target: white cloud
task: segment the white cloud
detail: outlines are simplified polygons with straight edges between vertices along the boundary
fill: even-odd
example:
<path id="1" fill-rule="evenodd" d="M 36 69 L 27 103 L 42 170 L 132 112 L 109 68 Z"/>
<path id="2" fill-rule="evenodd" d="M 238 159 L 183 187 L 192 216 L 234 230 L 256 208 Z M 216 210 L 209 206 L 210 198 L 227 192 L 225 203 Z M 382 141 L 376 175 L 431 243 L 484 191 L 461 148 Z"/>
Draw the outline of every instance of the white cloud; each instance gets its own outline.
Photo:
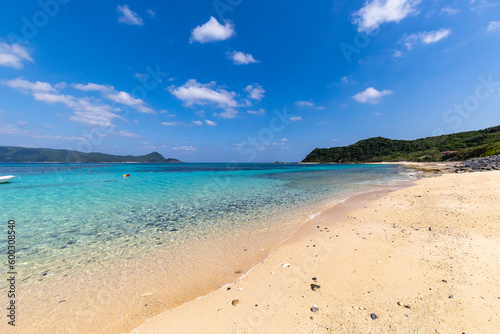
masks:
<path id="1" fill-rule="evenodd" d="M 112 120 L 117 118 L 120 119 L 124 119 L 122 117 L 112 112 L 113 111 L 112 107 L 89 98 L 79 98 L 67 95 L 47 93 L 34 93 L 33 95 L 36 100 L 52 104 L 57 103 L 61 103 L 74 110 L 74 115 L 68 118 L 71 120 L 91 125 L 107 127 L 113 127 Z"/>
<path id="2" fill-rule="evenodd" d="M 426 44 L 430 44 L 435 43 L 447 37 L 452 33 L 452 29 L 439 29 L 441 30 L 426 32 L 420 32 L 417 34 L 412 34 L 403 39 L 402 41 L 408 50 L 411 50 L 415 44 L 421 43 Z"/>
<path id="3" fill-rule="evenodd" d="M 116 134 L 120 136 L 132 138 L 139 138 L 139 135 L 134 133 L 132 133 L 127 130 L 122 130 L 117 133 Z"/>
<path id="4" fill-rule="evenodd" d="M 24 90 L 29 90 L 33 92 L 56 92 L 56 90 L 53 86 L 48 83 L 39 81 L 35 82 L 34 83 L 20 78 L 18 78 L 8 81 L 2 81 L 3 84 L 12 88 L 14 88 Z"/>
<path id="5" fill-rule="evenodd" d="M 34 62 L 30 56 L 26 48 L 18 44 L 11 44 L 0 42 L 0 66 L 5 66 L 14 68 L 19 69 L 23 68 L 23 60 L 31 62 Z"/>
<path id="6" fill-rule="evenodd" d="M 233 64 L 240 65 L 252 63 L 259 63 L 259 61 L 255 59 L 254 58 L 251 54 L 247 54 L 242 52 L 236 51 L 232 51 L 234 52 L 227 52 L 226 54 L 229 59 L 233 60 Z"/>
<path id="7" fill-rule="evenodd" d="M 384 96 L 393 94 L 393 91 L 389 90 L 378 91 L 378 90 L 372 87 L 369 87 L 364 91 L 353 96 L 353 99 L 360 103 L 367 103 L 374 104 L 379 103 Z"/>
<path id="8" fill-rule="evenodd" d="M 131 106 L 136 106 L 142 104 L 143 102 L 142 100 L 133 98 L 131 95 L 125 92 L 121 91 L 118 92 L 114 91 L 114 92 L 107 94 L 106 97 L 111 100 L 124 105 Z"/>
<path id="9" fill-rule="evenodd" d="M 282 138 L 281 141 L 286 142 L 289 140 L 286 138 Z"/>
<path id="10" fill-rule="evenodd" d="M 130 25 L 137 25 L 142 26 L 144 25 L 143 21 L 134 11 L 130 10 L 129 6 L 127 5 L 118 5 L 117 10 L 117 11 L 121 16 L 118 17 L 118 22 L 120 23 L 124 23 Z"/>
<path id="11" fill-rule="evenodd" d="M 382 23 L 394 22 L 398 23 L 409 15 L 417 13 L 417 6 L 422 0 L 370 0 L 365 2 L 364 6 L 356 12 L 354 14 L 353 23 L 358 24 L 358 31 L 370 32 L 378 28 Z"/>
<path id="12" fill-rule="evenodd" d="M 448 6 L 441 9 L 441 13 L 444 13 L 448 15 L 454 15 L 460 12 L 460 9 L 451 7 L 452 6 Z"/>
<path id="13" fill-rule="evenodd" d="M 476 10 L 480 11 L 486 8 L 494 7 L 498 4 L 495 2 L 491 2 L 491 3 L 486 0 L 481 0 L 477 2 L 475 1 L 477 0 L 470 0 L 470 2 L 473 6 L 472 5 L 471 10 Z"/>
<path id="14" fill-rule="evenodd" d="M 354 84 L 355 82 L 351 75 L 347 76 L 345 76 L 341 78 L 341 82 L 345 84 Z"/>
<path id="15" fill-rule="evenodd" d="M 143 100 L 132 97 L 129 93 L 121 91 L 116 91 L 114 87 L 109 85 L 104 85 L 92 83 L 86 84 L 72 84 L 73 87 L 83 91 L 98 91 L 104 94 L 104 97 L 115 102 L 134 108 L 138 111 L 142 113 L 154 114 L 156 112 L 148 106 L 146 104 Z"/>
<path id="16" fill-rule="evenodd" d="M 169 126 L 173 127 L 180 126 L 186 126 L 191 127 L 192 125 L 193 124 L 188 124 L 184 122 L 174 121 L 170 121 L 166 122 L 162 122 L 161 124 L 165 126 Z"/>
<path id="17" fill-rule="evenodd" d="M 260 101 L 264 96 L 265 91 L 262 87 L 261 85 L 257 84 L 253 85 L 249 85 L 243 90 L 248 93 L 248 97 L 251 99 Z"/>
<path id="18" fill-rule="evenodd" d="M 26 121 L 24 120 L 20 120 L 16 122 L 18 123 L 17 124 L 24 126 L 30 124 Z"/>
<path id="19" fill-rule="evenodd" d="M 153 18 L 157 15 L 156 14 L 153 10 L 149 9 L 148 8 L 147 13 L 151 18 Z"/>
<path id="20" fill-rule="evenodd" d="M 289 120 L 293 122 L 302 120 L 302 117 L 298 116 L 292 116 L 294 117 L 290 117 Z"/>
<path id="21" fill-rule="evenodd" d="M 316 109 L 320 110 L 324 110 L 326 108 L 322 106 L 316 106 L 313 102 L 307 101 L 297 101 L 293 103 L 299 107 L 307 107 Z"/>
<path id="22" fill-rule="evenodd" d="M 214 116 L 217 116 L 226 119 L 230 119 L 235 118 L 238 114 L 238 112 L 233 108 L 227 108 L 222 112 L 218 113 L 214 113 Z"/>
<path id="23" fill-rule="evenodd" d="M 194 120 L 193 123 L 194 124 L 200 126 L 202 125 L 202 122 L 198 120 Z"/>
<path id="24" fill-rule="evenodd" d="M 84 137 L 73 136 L 71 137 L 65 137 L 66 140 L 79 141 L 85 141 L 88 139 Z"/>
<path id="25" fill-rule="evenodd" d="M 261 108 L 262 109 L 256 110 L 247 110 L 247 113 L 254 115 L 265 115 L 265 110 Z"/>
<path id="26" fill-rule="evenodd" d="M 208 124 L 210 126 L 217 126 L 217 123 L 213 121 L 207 119 L 205 120 L 206 124 Z"/>
<path id="27" fill-rule="evenodd" d="M 206 84 L 198 83 L 195 79 L 191 79 L 182 86 L 175 88 L 173 86 L 168 89 L 175 97 L 184 102 L 187 106 L 196 105 L 215 104 L 221 107 L 236 107 L 238 104 L 234 98 L 236 94 L 233 92 L 229 92 L 223 89 L 215 87 L 217 83 L 213 82 Z"/>
<path id="28" fill-rule="evenodd" d="M 83 91 L 96 91 L 105 92 L 112 91 L 115 89 L 111 86 L 107 85 L 102 85 L 93 83 L 89 83 L 87 84 L 74 84 L 72 85 L 73 87 Z"/>
<path id="29" fill-rule="evenodd" d="M 179 147 L 173 147 L 172 150 L 176 151 L 180 150 L 181 151 L 196 151 L 197 149 L 196 147 L 190 146 L 183 146 Z"/>
<path id="30" fill-rule="evenodd" d="M 71 96 L 59 94 L 34 92 L 33 96 L 36 100 L 52 104 L 57 103 L 62 103 L 71 106 L 74 98 Z"/>
<path id="31" fill-rule="evenodd" d="M 224 21 L 224 25 L 221 25 L 214 17 L 210 17 L 209 21 L 204 24 L 193 29 L 191 33 L 190 43 L 196 42 L 205 43 L 225 40 L 235 35 L 234 26 L 230 21 L 226 20 Z"/>
<path id="32" fill-rule="evenodd" d="M 500 30 L 500 22 L 498 21 L 490 21 L 487 30 L 489 32 L 494 32 L 498 30 Z"/>
<path id="33" fill-rule="evenodd" d="M 421 39 L 424 44 L 430 44 L 435 43 L 447 37 L 451 34 L 451 29 L 441 29 L 437 31 L 427 32 L 421 33 L 420 36 Z"/>
<path id="34" fill-rule="evenodd" d="M 58 93 L 56 89 L 50 84 L 43 82 L 32 82 L 19 78 L 8 81 L 2 81 L 3 84 L 20 90 L 27 94 L 31 94 L 36 100 L 50 104 L 61 103 L 74 110 L 74 115 L 69 118 L 71 120 L 85 123 L 89 125 L 95 125 L 109 127 L 114 126 L 111 122 L 114 118 L 123 119 L 122 117 L 114 113 L 111 106 L 102 103 L 95 99 L 89 98 L 79 98 L 69 95 L 65 95 Z"/>
<path id="35" fill-rule="evenodd" d="M 403 54 L 400 50 L 396 50 L 393 54 L 393 57 L 398 58 L 402 57 L 403 55 Z"/>

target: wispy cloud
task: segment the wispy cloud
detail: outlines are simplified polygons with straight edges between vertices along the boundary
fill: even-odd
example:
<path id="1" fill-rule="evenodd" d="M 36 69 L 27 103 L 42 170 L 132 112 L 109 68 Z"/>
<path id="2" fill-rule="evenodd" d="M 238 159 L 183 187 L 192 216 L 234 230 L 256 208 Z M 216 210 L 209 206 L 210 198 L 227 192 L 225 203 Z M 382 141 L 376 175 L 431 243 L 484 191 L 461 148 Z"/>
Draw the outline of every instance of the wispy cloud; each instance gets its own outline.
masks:
<path id="1" fill-rule="evenodd" d="M 139 135 L 134 133 L 132 133 L 127 130 L 122 130 L 116 133 L 116 134 L 120 136 L 131 138 L 139 138 Z"/>
<path id="2" fill-rule="evenodd" d="M 453 15 L 458 14 L 461 10 L 459 8 L 455 8 L 450 6 L 447 6 L 441 9 L 441 13 L 443 13 L 449 15 Z"/>
<path id="3" fill-rule="evenodd" d="M 243 90 L 248 93 L 248 97 L 251 99 L 261 101 L 264 96 L 265 91 L 262 87 L 262 86 L 258 84 L 253 84 L 255 85 L 249 85 Z"/>
<path id="4" fill-rule="evenodd" d="M 34 62 L 26 48 L 18 44 L 11 44 L 0 42 L 0 66 L 5 66 L 14 68 L 19 69 L 23 68 L 23 61 Z"/>
<path id="5" fill-rule="evenodd" d="M 191 79 L 182 86 L 176 87 L 172 86 L 168 88 L 168 91 L 178 99 L 184 102 L 185 106 L 204 105 L 213 105 L 224 110 L 224 112 L 217 114 L 221 117 L 226 118 L 234 118 L 238 114 L 234 108 L 238 107 L 238 103 L 235 98 L 236 97 L 236 93 L 228 91 L 217 86 L 215 82 L 204 84 L 198 82 L 194 79 Z"/>
<path id="6" fill-rule="evenodd" d="M 115 89 L 111 86 L 107 85 L 102 85 L 93 83 L 89 83 L 87 84 L 74 84 L 72 85 L 73 87 L 83 91 L 93 91 L 108 92 L 113 90 Z"/>
<path id="7" fill-rule="evenodd" d="M 118 18 L 118 22 L 130 25 L 136 25 L 143 26 L 144 24 L 142 18 L 139 17 L 137 13 L 131 10 L 128 5 L 118 5 L 117 10 L 118 13 L 120 14 Z"/>
<path id="8" fill-rule="evenodd" d="M 153 18 L 157 15 L 156 14 L 153 10 L 149 9 L 148 8 L 147 13 L 151 18 Z"/>
<path id="9" fill-rule="evenodd" d="M 217 126 L 217 123 L 213 121 L 206 119 L 205 121 L 207 125 L 212 126 Z"/>
<path id="10" fill-rule="evenodd" d="M 37 139 L 46 139 L 57 140 L 62 138 L 62 136 L 58 135 L 56 136 L 48 134 L 41 134 L 35 131 L 22 130 L 10 124 L 3 124 L 3 125 L 0 129 L 0 134 L 16 135 L 20 135 L 25 137 Z"/>
<path id="11" fill-rule="evenodd" d="M 35 82 L 31 82 L 20 78 L 8 81 L 2 81 L 2 84 L 17 89 L 26 94 L 30 94 L 38 101 L 51 104 L 62 103 L 74 111 L 74 115 L 70 116 L 69 119 L 75 121 L 84 123 L 89 125 L 93 125 L 109 127 L 113 127 L 112 120 L 117 119 L 122 119 L 122 117 L 114 113 L 114 109 L 110 106 L 94 98 L 80 98 L 69 95 L 62 94 L 54 87 L 48 83 L 39 81 Z"/>
<path id="12" fill-rule="evenodd" d="M 25 91 L 38 92 L 56 92 L 56 89 L 51 85 L 49 83 L 37 81 L 38 82 L 32 82 L 25 80 L 21 78 L 17 78 L 12 80 L 6 81 L 2 81 L 3 84 L 7 86 Z"/>
<path id="13" fill-rule="evenodd" d="M 341 82 L 345 84 L 354 84 L 355 82 L 352 76 L 350 74 L 349 76 L 345 76 L 341 78 Z"/>
<path id="14" fill-rule="evenodd" d="M 189 124 L 184 122 L 176 121 L 169 121 L 167 122 L 162 122 L 161 124 L 165 126 L 172 127 L 182 126 L 186 126 L 190 127 L 194 125 L 193 124 Z M 192 122 L 195 124 L 197 123 Z"/>
<path id="15" fill-rule="evenodd" d="M 368 0 L 361 9 L 354 13 L 353 22 L 358 25 L 358 31 L 370 32 L 378 28 L 381 24 L 385 23 L 394 22 L 398 23 L 409 15 L 412 14 L 416 14 L 418 11 L 417 7 L 421 0 Z"/>
<path id="16" fill-rule="evenodd" d="M 110 100 L 120 104 L 135 108 L 138 111 L 142 113 L 153 114 L 156 112 L 147 105 L 145 101 L 132 97 L 129 93 L 122 91 L 118 91 L 112 86 L 108 85 L 104 85 L 92 83 L 86 84 L 73 84 L 72 86 L 77 89 L 84 91 L 97 91 L 103 93 L 104 97 Z"/>
<path id="17" fill-rule="evenodd" d="M 172 150 L 177 151 L 196 151 L 197 149 L 196 147 L 190 146 L 183 146 L 179 147 L 173 147 Z"/>
<path id="18" fill-rule="evenodd" d="M 294 117 L 290 117 L 289 120 L 293 122 L 302 120 L 302 117 L 298 116 L 292 116 Z"/>
<path id="19" fill-rule="evenodd" d="M 488 26 L 487 29 L 488 32 L 495 32 L 499 30 L 500 30 L 500 22 L 498 21 L 491 21 Z"/>
<path id="20" fill-rule="evenodd" d="M 314 102 L 308 101 L 298 101 L 294 102 L 294 104 L 299 107 L 312 108 L 319 110 L 324 110 L 325 108 L 326 107 L 320 106 L 318 106 L 313 103 Z"/>
<path id="21" fill-rule="evenodd" d="M 262 109 L 256 110 L 247 110 L 247 113 L 254 115 L 265 115 L 265 110 L 261 108 Z"/>
<path id="22" fill-rule="evenodd" d="M 237 51 L 232 51 L 234 52 L 227 52 L 226 55 L 230 60 L 232 60 L 235 65 L 243 65 L 253 63 L 259 63 L 259 61 L 257 60 L 250 54 Z"/>
<path id="23" fill-rule="evenodd" d="M 357 94 L 353 96 L 353 99 L 360 103 L 364 103 L 375 104 L 380 103 L 383 97 L 388 95 L 392 95 L 394 91 L 388 90 L 379 91 L 371 86 L 364 91 Z"/>
<path id="24" fill-rule="evenodd" d="M 478 0 L 480 1 L 474 0 L 470 0 L 468 1 L 472 4 L 471 9 L 471 10 L 475 10 L 482 11 L 483 9 L 497 6 L 497 3 L 495 2 L 490 2 L 486 0 Z"/>
<path id="25" fill-rule="evenodd" d="M 421 32 L 414 34 L 412 34 L 402 39 L 400 42 L 403 43 L 408 50 L 411 50 L 415 45 L 420 43 L 425 44 L 432 44 L 442 40 L 448 37 L 452 33 L 452 29 L 439 29 L 441 30 L 426 32 Z"/>
<path id="26" fill-rule="evenodd" d="M 220 24 L 214 17 L 210 17 L 209 21 L 204 24 L 193 29 L 191 33 L 190 42 L 191 43 L 195 42 L 204 43 L 219 41 L 225 40 L 235 35 L 234 26 L 230 21 L 226 20 L 224 21 L 224 25 Z"/>

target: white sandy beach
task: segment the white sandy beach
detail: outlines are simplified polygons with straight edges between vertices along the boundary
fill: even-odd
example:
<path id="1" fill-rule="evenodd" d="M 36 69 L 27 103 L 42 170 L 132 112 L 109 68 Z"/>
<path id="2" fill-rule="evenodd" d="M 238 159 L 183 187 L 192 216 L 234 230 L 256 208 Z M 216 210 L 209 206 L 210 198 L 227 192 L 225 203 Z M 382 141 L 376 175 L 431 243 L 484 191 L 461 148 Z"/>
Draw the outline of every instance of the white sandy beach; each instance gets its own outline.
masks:
<path id="1" fill-rule="evenodd" d="M 500 327 L 500 248 L 500 171 L 468 174 L 451 174 L 417 180 L 416 185 L 386 194 L 380 192 L 358 196 L 330 209 L 301 227 L 291 239 L 272 250 L 268 259 L 232 284 L 207 296 L 159 314 L 131 332 L 135 334 L 158 333 L 448 333 L 495 333 Z M 321 287 L 313 292 L 310 284 L 316 284 Z"/>

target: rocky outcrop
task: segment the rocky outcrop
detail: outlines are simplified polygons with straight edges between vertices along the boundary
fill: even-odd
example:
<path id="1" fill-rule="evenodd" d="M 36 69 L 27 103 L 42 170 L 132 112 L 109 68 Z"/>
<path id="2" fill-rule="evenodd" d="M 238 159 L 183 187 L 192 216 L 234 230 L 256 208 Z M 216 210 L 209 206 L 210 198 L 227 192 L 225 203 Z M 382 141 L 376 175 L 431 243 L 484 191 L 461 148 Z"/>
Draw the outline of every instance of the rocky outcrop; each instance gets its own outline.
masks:
<path id="1" fill-rule="evenodd" d="M 500 170 L 500 155 L 493 155 L 491 156 L 478 158 L 474 158 L 467 160 L 455 165 L 455 173 L 468 172 L 486 171 L 495 170 Z"/>

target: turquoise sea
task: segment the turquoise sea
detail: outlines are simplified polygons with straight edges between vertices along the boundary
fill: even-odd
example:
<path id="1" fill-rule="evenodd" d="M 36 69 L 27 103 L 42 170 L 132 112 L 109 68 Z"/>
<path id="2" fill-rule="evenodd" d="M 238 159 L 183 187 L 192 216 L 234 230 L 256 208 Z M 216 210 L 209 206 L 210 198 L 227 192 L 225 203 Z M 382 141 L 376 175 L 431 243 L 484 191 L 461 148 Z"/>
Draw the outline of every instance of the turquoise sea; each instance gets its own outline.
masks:
<path id="1" fill-rule="evenodd" d="M 196 254 L 210 254 L 213 261 L 231 252 L 218 252 L 207 248 L 230 249 L 243 239 L 250 250 L 252 234 L 271 235 L 276 231 L 292 231 L 314 213 L 355 193 L 406 181 L 412 177 L 403 167 L 384 165 L 320 165 L 286 164 L 182 164 L 0 164 L 0 175 L 16 175 L 9 184 L 0 184 L 0 221 L 5 225 L 10 218 L 16 221 L 16 233 L 18 281 L 27 291 L 49 289 L 50 282 L 63 286 L 63 278 L 70 278 L 72 273 L 85 272 L 102 278 L 101 285 L 109 291 L 120 291 L 117 281 L 110 280 L 110 269 L 124 265 L 135 269 L 138 265 L 128 264 L 138 259 L 156 262 L 158 257 L 172 265 L 197 260 Z M 173 282 L 165 282 L 163 288 L 154 272 L 157 264 L 148 266 L 149 276 L 142 274 L 140 283 L 148 290 L 144 277 L 151 277 L 157 290 L 168 287 Z M 229 255 L 221 264 L 224 270 L 233 271 Z M 107 269 L 107 275 L 97 275 L 96 267 Z M 67 286 L 83 285 L 83 278 L 79 278 Z M 0 292 L 7 286 L 1 281 Z M 180 276 L 178 272 L 167 277 Z M 278 240 L 270 238 L 269 242 Z"/>

